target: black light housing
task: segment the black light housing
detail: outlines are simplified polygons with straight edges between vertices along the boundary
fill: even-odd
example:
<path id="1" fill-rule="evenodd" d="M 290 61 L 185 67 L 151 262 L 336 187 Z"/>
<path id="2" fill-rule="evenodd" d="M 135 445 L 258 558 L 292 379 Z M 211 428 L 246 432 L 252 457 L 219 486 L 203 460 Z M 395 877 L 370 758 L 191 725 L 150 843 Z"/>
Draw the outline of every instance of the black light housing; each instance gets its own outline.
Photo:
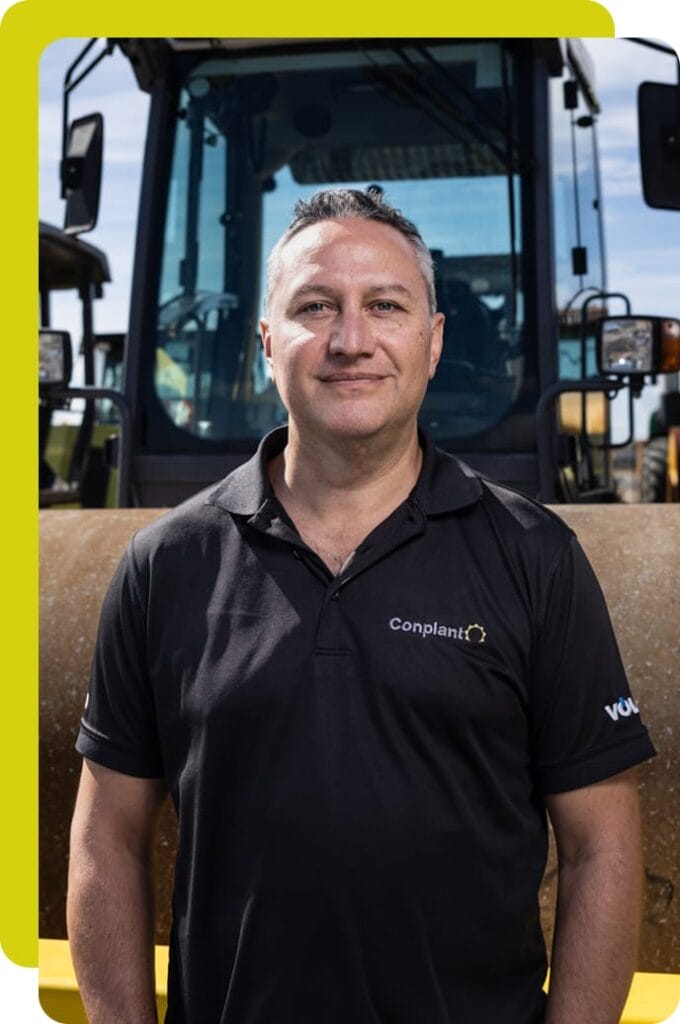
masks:
<path id="1" fill-rule="evenodd" d="M 680 209 L 680 85 L 644 82 L 638 88 L 638 116 L 640 161 L 644 200 L 650 207 L 664 209 Z"/>
<path id="2" fill-rule="evenodd" d="M 600 373 L 609 376 L 627 377 L 633 375 L 654 375 L 660 373 L 671 373 L 680 370 L 680 320 L 660 317 L 624 315 L 616 317 L 603 318 L 599 324 L 597 338 L 597 358 Z"/>
<path id="3" fill-rule="evenodd" d="M 61 165 L 62 194 L 66 199 L 64 232 L 75 235 L 91 230 L 97 223 L 102 172 L 103 138 L 103 117 L 99 112 L 74 120 L 70 126 L 65 156 Z"/>
<path id="4" fill-rule="evenodd" d="M 39 329 L 39 389 L 41 393 L 64 388 L 68 386 L 72 372 L 72 351 L 70 333 L 48 329 Z"/>

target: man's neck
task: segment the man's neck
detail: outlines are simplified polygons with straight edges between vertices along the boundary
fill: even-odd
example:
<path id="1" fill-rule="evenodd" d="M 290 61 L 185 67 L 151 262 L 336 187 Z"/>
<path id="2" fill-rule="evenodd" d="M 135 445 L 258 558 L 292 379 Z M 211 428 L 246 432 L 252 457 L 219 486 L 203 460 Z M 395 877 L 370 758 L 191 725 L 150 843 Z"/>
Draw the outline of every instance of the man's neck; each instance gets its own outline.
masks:
<path id="1" fill-rule="evenodd" d="M 310 442 L 303 440 L 293 426 L 289 431 L 288 445 L 270 465 L 270 476 L 275 492 L 286 508 L 288 504 L 306 508 L 310 514 L 322 518 L 342 516 L 370 508 L 397 507 L 408 495 L 416 483 L 423 461 L 415 426 L 407 436 L 391 442 L 378 439 L 323 442 L 319 437 Z"/>
<path id="2" fill-rule="evenodd" d="M 317 439 L 311 444 L 302 444 L 295 430 L 289 432 L 289 441 L 284 451 L 269 463 L 270 479 L 277 497 L 295 524 L 302 538 L 322 559 L 334 574 L 338 574 L 362 541 L 406 499 L 416 483 L 423 460 L 415 426 L 412 435 L 391 446 L 366 443 L 325 445 Z"/>

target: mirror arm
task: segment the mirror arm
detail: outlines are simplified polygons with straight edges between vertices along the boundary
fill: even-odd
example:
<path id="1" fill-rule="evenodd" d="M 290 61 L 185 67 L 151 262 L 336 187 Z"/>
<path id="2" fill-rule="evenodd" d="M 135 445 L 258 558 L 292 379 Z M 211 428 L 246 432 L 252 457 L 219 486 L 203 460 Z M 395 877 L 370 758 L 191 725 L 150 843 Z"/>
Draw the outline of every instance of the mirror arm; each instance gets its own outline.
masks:
<path id="1" fill-rule="evenodd" d="M 680 86 L 680 57 L 674 49 L 667 45 L 650 40 L 638 37 L 628 37 L 627 40 L 632 43 L 650 48 L 665 53 L 674 58 L 677 64 L 678 78 L 678 83 Z"/>
<path id="2" fill-rule="evenodd" d="M 116 44 L 114 40 L 107 40 L 104 48 L 76 78 L 72 80 L 72 76 L 76 69 L 82 62 L 98 40 L 94 37 L 90 39 L 67 70 L 63 84 L 62 107 L 62 155 L 60 169 L 61 191 L 61 198 L 66 199 L 66 176 L 65 172 L 69 122 L 69 100 L 70 94 L 99 63 L 103 58 L 112 54 Z"/>
<path id="3" fill-rule="evenodd" d="M 626 294 L 617 292 L 607 292 L 597 291 L 585 298 L 581 306 L 580 337 L 580 347 L 581 377 L 586 380 L 587 376 L 586 364 L 587 360 L 586 342 L 587 322 L 587 311 L 590 303 L 597 300 L 620 299 L 624 302 L 626 309 L 626 315 L 630 315 L 631 309 L 630 300 Z M 586 392 L 583 390 L 581 400 L 581 423 L 585 426 L 587 418 Z"/>
<path id="4" fill-rule="evenodd" d="M 666 53 L 678 60 L 679 65 L 680 67 L 680 59 L 673 48 L 665 44 L 639 37 L 626 37 L 627 41 L 633 43 L 657 50 L 658 51 Z"/>
<path id="5" fill-rule="evenodd" d="M 563 380 L 555 382 L 540 395 L 536 409 L 536 418 L 539 482 L 539 491 L 538 500 L 544 503 L 554 501 L 556 496 L 555 480 L 553 476 L 553 468 L 556 462 L 552 449 L 555 443 L 554 425 L 551 418 L 557 398 L 564 393 L 577 392 L 602 392 L 608 396 L 617 394 L 628 385 L 628 381 L 620 381 L 605 377 L 601 377 L 588 380 Z"/>
<path id="6" fill-rule="evenodd" d="M 597 291 L 585 298 L 581 306 L 580 336 L 581 362 L 580 372 L 582 377 L 586 378 L 586 340 L 587 318 L 586 316 L 588 308 L 592 302 L 597 300 L 620 299 L 625 303 L 626 311 L 626 315 L 630 315 L 631 311 L 631 306 L 629 298 L 626 294 L 618 292 L 609 292 Z"/>
<path id="7" fill-rule="evenodd" d="M 132 414 L 128 401 L 122 393 L 113 389 L 87 386 L 56 389 L 50 393 L 57 398 L 83 398 L 89 401 L 97 399 L 103 399 L 111 401 L 118 409 L 121 422 L 119 451 L 117 468 L 118 472 L 116 499 L 116 507 L 129 507 L 131 503 L 131 440 Z"/>
<path id="8" fill-rule="evenodd" d="M 591 441 L 586 432 L 582 432 L 581 439 L 585 446 L 592 450 L 613 450 L 626 447 L 634 442 L 634 399 L 640 396 L 644 380 L 644 375 L 635 374 L 621 383 L 623 388 L 628 384 L 628 435 L 624 441 L 599 444 Z M 605 393 L 610 402 L 621 388 L 616 391 Z"/>

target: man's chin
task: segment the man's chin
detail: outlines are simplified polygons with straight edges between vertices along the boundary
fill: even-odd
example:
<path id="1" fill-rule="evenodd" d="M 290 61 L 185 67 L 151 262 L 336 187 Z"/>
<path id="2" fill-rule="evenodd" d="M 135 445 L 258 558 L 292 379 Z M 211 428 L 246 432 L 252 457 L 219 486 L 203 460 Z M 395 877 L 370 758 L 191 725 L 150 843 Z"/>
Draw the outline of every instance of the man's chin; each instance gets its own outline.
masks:
<path id="1" fill-rule="evenodd" d="M 388 440 L 390 436 L 401 435 L 404 429 L 404 423 L 399 424 L 375 416 L 343 415 L 326 419 L 310 426 L 315 438 L 323 438 L 326 443 L 333 444 L 367 443 L 373 441 Z"/>

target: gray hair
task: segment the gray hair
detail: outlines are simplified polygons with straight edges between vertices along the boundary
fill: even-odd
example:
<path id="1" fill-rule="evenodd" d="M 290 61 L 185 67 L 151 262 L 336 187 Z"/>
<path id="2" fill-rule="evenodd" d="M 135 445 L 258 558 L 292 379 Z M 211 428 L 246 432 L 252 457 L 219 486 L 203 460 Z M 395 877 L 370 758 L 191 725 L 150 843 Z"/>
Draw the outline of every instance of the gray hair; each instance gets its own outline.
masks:
<path id="1" fill-rule="evenodd" d="M 271 250 L 267 263 L 267 281 L 265 299 L 265 309 L 269 308 L 272 292 L 278 275 L 281 252 L 291 239 L 304 228 L 323 221 L 350 218 L 359 218 L 377 221 L 396 229 L 406 238 L 412 247 L 426 285 L 431 315 L 436 312 L 433 257 L 415 225 L 384 199 L 379 187 L 371 187 L 365 190 L 337 188 L 319 191 L 308 200 L 299 200 L 295 203 L 293 220 Z"/>

